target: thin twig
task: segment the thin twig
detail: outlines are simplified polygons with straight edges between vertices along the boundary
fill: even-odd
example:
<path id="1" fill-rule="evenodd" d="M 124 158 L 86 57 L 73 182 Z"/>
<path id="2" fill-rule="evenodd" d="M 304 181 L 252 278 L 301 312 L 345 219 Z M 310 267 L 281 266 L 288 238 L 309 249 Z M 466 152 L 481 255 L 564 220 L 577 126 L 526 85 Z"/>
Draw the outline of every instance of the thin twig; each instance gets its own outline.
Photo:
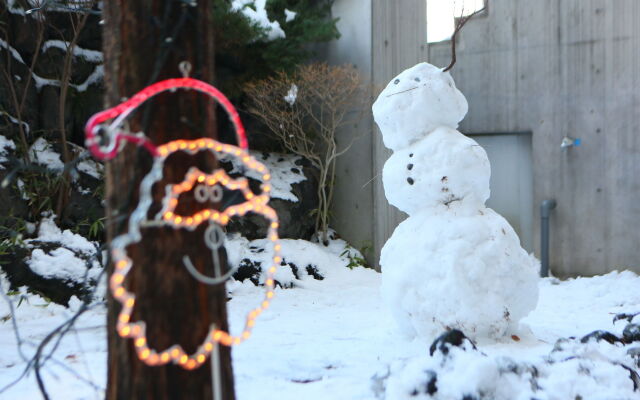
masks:
<path id="1" fill-rule="evenodd" d="M 453 33 L 451 38 L 451 42 L 452 56 L 450 64 L 442 72 L 447 72 L 455 65 L 456 61 L 456 39 L 457 35 L 468 21 L 476 15 L 482 12 L 487 8 L 488 0 L 485 0 L 485 6 L 466 16 L 462 16 L 456 19 L 455 29 Z"/>

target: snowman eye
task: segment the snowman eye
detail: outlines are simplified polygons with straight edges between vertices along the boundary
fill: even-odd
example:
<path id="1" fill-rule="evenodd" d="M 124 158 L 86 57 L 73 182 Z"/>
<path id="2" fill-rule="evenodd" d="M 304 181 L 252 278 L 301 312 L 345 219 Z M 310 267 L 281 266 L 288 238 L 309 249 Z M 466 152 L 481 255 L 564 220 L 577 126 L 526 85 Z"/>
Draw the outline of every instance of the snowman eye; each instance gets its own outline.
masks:
<path id="1" fill-rule="evenodd" d="M 413 79 L 417 82 L 420 82 L 420 78 L 417 77 Z"/>
<path id="2" fill-rule="evenodd" d="M 396 85 L 401 81 L 399 79 L 395 79 L 394 81 L 394 85 L 395 83 Z"/>

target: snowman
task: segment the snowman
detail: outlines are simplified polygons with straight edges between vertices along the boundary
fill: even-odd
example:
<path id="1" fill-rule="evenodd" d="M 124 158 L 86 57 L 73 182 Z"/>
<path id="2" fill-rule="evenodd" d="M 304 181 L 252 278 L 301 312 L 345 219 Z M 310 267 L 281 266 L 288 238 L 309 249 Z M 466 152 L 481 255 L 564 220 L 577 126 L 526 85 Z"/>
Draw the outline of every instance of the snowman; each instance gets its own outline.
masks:
<path id="1" fill-rule="evenodd" d="M 380 262 L 382 269 L 382 294 L 404 334 L 409 337 L 431 338 L 443 330 L 458 329 L 473 338 L 497 338 L 515 330 L 519 321 L 536 307 L 538 296 L 538 261 L 521 247 L 517 234 L 505 219 L 484 204 L 489 197 L 490 164 L 486 152 L 476 142 L 457 131 L 458 122 L 466 115 L 468 107 L 465 97 L 457 89 L 449 73 L 427 63 L 421 63 L 402 72 L 387 85 L 373 105 L 373 114 L 382 134 L 384 145 L 394 151 L 383 168 L 383 184 L 388 202 L 408 214 L 408 218 L 397 227 L 382 249 Z"/>

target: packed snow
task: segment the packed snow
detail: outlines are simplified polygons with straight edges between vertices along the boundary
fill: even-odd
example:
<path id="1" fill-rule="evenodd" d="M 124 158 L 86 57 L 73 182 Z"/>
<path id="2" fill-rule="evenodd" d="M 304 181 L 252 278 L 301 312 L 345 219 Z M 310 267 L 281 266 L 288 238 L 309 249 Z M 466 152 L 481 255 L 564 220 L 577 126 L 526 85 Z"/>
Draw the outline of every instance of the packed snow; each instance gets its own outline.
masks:
<path id="1" fill-rule="evenodd" d="M 284 10 L 285 16 L 285 22 L 289 22 L 293 21 L 296 17 L 297 13 L 293 11 L 286 9 Z"/>
<path id="2" fill-rule="evenodd" d="M 29 152 L 32 157 L 34 162 L 43 166 L 44 166 L 53 171 L 60 172 L 64 170 L 64 163 L 62 162 L 60 154 L 55 151 L 50 143 L 45 139 L 41 137 L 34 142 L 30 148 Z"/>
<path id="3" fill-rule="evenodd" d="M 81 58 L 86 61 L 96 63 L 101 63 L 103 60 L 103 53 L 100 51 L 85 49 L 77 45 L 74 45 L 73 50 L 73 56 Z M 42 52 L 46 52 L 49 48 L 55 48 L 67 52 L 72 43 L 66 41 L 58 40 L 48 40 L 43 43 L 42 48 Z"/>
<path id="4" fill-rule="evenodd" d="M 440 126 L 446 126 L 455 129 L 466 114 L 469 107 L 464 96 L 458 91 L 450 74 L 430 64 L 422 63 L 404 71 L 394 78 L 380 94 L 372 108 L 375 121 L 380 129 L 385 146 L 395 151 L 404 148 L 423 137 L 428 133 Z"/>
<path id="5" fill-rule="evenodd" d="M 40 223 L 37 238 L 25 240 L 27 248 L 35 247 L 27 261 L 27 265 L 35 273 L 46 278 L 56 278 L 68 281 L 80 283 L 92 280 L 96 280 L 102 269 L 96 255 L 98 248 L 96 244 L 89 241 L 82 236 L 74 233 L 69 230 L 61 230 L 56 224 L 53 217 L 43 217 Z M 42 248 L 43 243 L 53 244 L 46 249 Z"/>
<path id="6" fill-rule="evenodd" d="M 288 91 L 286 96 L 284 96 L 284 100 L 292 107 L 295 103 L 297 99 L 298 91 L 298 86 L 294 84 L 293 83 Z"/>
<path id="7" fill-rule="evenodd" d="M 445 207 L 449 204 L 462 202 L 474 206 L 482 205 L 489 197 L 490 164 L 485 150 L 473 140 L 448 127 L 439 127 L 424 138 L 406 148 L 395 151 L 385 164 L 383 170 L 383 183 L 386 197 L 390 204 L 404 212 L 411 214 L 429 208 Z"/>
<path id="8" fill-rule="evenodd" d="M 89 254 L 95 252 L 95 245 L 82 236 L 69 230 L 61 230 L 56 224 L 53 216 L 41 218 L 41 220 L 38 229 L 38 236 L 34 240 L 42 242 L 56 242 L 63 243 L 65 247 Z"/>
<path id="9" fill-rule="evenodd" d="M 519 321 L 535 308 L 538 297 L 537 279 L 540 264 L 521 247 L 518 236 L 505 219 L 484 205 L 489 196 L 490 166 L 486 152 L 474 141 L 455 130 L 467 110 L 466 99 L 456 88 L 450 75 L 429 64 L 421 63 L 399 74 L 380 95 L 373 106 L 374 117 L 380 128 L 385 145 L 395 151 L 383 167 L 383 185 L 388 202 L 410 216 L 397 227 L 382 249 L 380 260 L 383 276 L 382 294 L 406 336 L 430 337 L 439 331 L 459 328 L 472 338 L 490 337 L 497 338 L 508 334 L 516 328 Z"/>
<path id="10" fill-rule="evenodd" d="M 21 121 L 17 118 L 16 118 L 5 112 L 0 112 L 3 116 L 5 116 L 8 120 L 14 124 L 18 125 L 22 125 L 25 134 L 29 135 L 30 131 L 30 126 L 27 122 Z M 14 77 L 18 82 L 22 79 L 16 75 Z"/>
<path id="11" fill-rule="evenodd" d="M 240 12 L 254 24 L 264 30 L 269 41 L 286 37 L 285 33 L 282 29 L 278 21 L 273 21 L 269 19 L 266 8 L 266 0 L 232 0 L 231 5 L 231 11 Z"/>
<path id="12" fill-rule="evenodd" d="M 307 179 L 303 172 L 303 168 L 299 164 L 303 158 L 299 156 L 289 154 L 269 153 L 250 151 L 251 155 L 260 162 L 269 170 L 271 177 L 271 190 L 270 197 L 294 202 L 300 201 L 292 191 L 292 185 L 305 181 Z M 220 160 L 224 162 L 231 162 L 234 168 L 228 173 L 232 175 L 236 174 L 243 173 L 248 177 L 263 183 L 262 174 L 252 170 L 243 170 L 239 161 L 233 157 L 227 157 Z"/>

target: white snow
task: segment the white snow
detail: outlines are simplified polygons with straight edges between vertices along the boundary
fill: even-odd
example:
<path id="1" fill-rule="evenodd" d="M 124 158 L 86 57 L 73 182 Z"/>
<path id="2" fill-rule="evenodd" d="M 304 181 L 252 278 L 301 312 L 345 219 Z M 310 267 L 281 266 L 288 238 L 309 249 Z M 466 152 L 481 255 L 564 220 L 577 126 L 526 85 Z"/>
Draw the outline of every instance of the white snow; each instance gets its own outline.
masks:
<path id="1" fill-rule="evenodd" d="M 82 282 L 86 279 L 96 279 L 101 271 L 100 268 L 95 268 L 98 263 L 92 263 L 88 266 L 86 262 L 78 257 L 74 252 L 64 247 L 60 247 L 47 253 L 40 249 L 34 249 L 27 263 L 33 272 L 45 278 L 55 278 L 77 282 Z"/>
<path id="2" fill-rule="evenodd" d="M 447 328 L 462 329 L 469 337 L 500 337 L 517 327 L 517 322 L 536 306 L 537 298 L 537 273 L 539 264 L 520 247 L 519 239 L 506 220 L 488 208 L 483 208 L 472 210 L 454 202 L 450 208 L 436 213 L 429 210 L 413 214 L 399 225 L 383 248 L 380 261 L 383 275 L 382 295 L 387 301 L 404 333 L 410 337 L 414 335 L 429 337 Z"/>
<path id="3" fill-rule="evenodd" d="M 295 202 L 300 201 L 292 191 L 292 185 L 306 180 L 302 167 L 296 164 L 297 161 L 302 160 L 300 156 L 287 154 L 271 153 L 266 153 L 250 151 L 250 155 L 266 166 L 272 176 L 271 183 L 272 188 L 270 197 Z M 241 173 L 241 163 L 233 157 L 226 157 L 221 161 L 231 162 L 234 168 L 228 173 L 233 174 Z M 263 182 L 262 174 L 252 170 L 248 170 L 243 173 L 248 177 Z"/>
<path id="4" fill-rule="evenodd" d="M 103 53 L 100 51 L 85 49 L 75 45 L 73 49 L 73 55 L 80 58 L 84 59 L 86 61 L 96 63 L 101 63 L 103 60 Z M 56 48 L 65 52 L 67 51 L 72 43 L 60 40 L 48 40 L 43 43 L 42 47 L 42 51 L 45 52 L 51 48 Z"/>
<path id="5" fill-rule="evenodd" d="M 440 126 L 446 126 L 455 129 L 466 114 L 468 109 L 467 101 L 457 88 L 449 73 L 427 63 L 422 63 L 404 71 L 394 78 L 380 94 L 372 108 L 375 121 L 380 129 L 385 146 L 395 151 L 406 147 Z"/>
<path id="6" fill-rule="evenodd" d="M 16 4 L 16 0 L 7 0 L 7 10 L 11 13 L 17 15 L 26 16 L 26 14 L 25 10 L 20 7 L 16 7 L 15 2 Z"/>
<path id="7" fill-rule="evenodd" d="M 96 258 L 97 247 L 82 236 L 67 230 L 62 231 L 55 223 L 54 217 L 42 217 L 40 224 L 37 238 L 25 240 L 27 247 L 34 248 L 27 262 L 30 269 L 35 273 L 46 278 L 55 278 L 82 283 L 88 279 L 95 280 L 101 272 L 100 264 Z M 43 241 L 62 246 L 46 251 L 40 248 Z M 84 259 L 92 259 L 89 263 Z"/>
<path id="8" fill-rule="evenodd" d="M 25 64 L 25 63 L 23 59 L 17 50 L 11 46 L 5 41 L 2 39 L 0 39 L 0 47 L 2 47 L 9 51 L 13 58 L 17 60 L 19 62 L 23 64 Z"/>
<path id="9" fill-rule="evenodd" d="M 9 139 L 2 135 L 0 135 L 0 164 L 5 162 L 7 161 L 6 155 L 7 155 L 9 151 L 13 150 L 16 148 L 15 144 L 13 140 Z M 0 165 L 0 169 L 4 169 L 5 168 L 1 165 Z"/>
<path id="10" fill-rule="evenodd" d="M 77 167 L 79 171 L 83 172 L 97 179 L 102 179 L 103 177 L 102 172 L 104 168 L 103 165 L 91 159 L 86 159 L 78 163 Z"/>
<path id="11" fill-rule="evenodd" d="M 254 24 L 259 27 L 265 30 L 267 36 L 267 40 L 271 41 L 276 39 L 285 38 L 286 36 L 278 21 L 271 21 L 267 15 L 266 4 L 266 0 L 233 0 L 231 3 L 231 10 L 235 12 L 240 12 Z"/>
<path id="12" fill-rule="evenodd" d="M 507 364 L 505 356 L 518 364 L 535 365 L 541 375 L 538 382 L 542 387 L 534 398 L 552 400 L 574 399 L 578 392 L 583 400 L 638 399 L 638 393 L 633 391 L 628 371 L 606 361 L 612 359 L 630 366 L 625 347 L 600 342 L 581 345 L 569 342 L 569 350 L 576 346 L 579 359 L 563 361 L 560 352 L 551 358 L 561 358 L 554 364 L 545 363 L 556 339 L 605 329 L 619 335 L 625 323 L 612 324 L 613 315 L 620 312 L 640 311 L 640 277 L 630 272 L 616 272 L 592 278 L 580 278 L 563 282 L 548 278 L 540 281 L 541 300 L 537 309 L 526 318 L 518 341 L 508 339 L 480 342 L 477 349 L 485 354 L 451 350 L 452 360 L 443 365 L 439 356 L 429 357 L 428 350 L 431 338 L 409 341 L 402 338 L 379 297 L 380 274 L 364 269 L 332 268 L 324 281 L 307 280 L 304 287 L 277 291 L 271 307 L 258 318 L 252 338 L 233 350 L 236 391 L 238 400 L 266 399 L 283 400 L 431 399 L 462 399 L 444 394 L 476 393 L 480 390 L 498 393 L 493 399 L 530 399 L 531 388 L 526 376 L 499 372 Z M 78 334 L 66 336 L 54 358 L 58 361 L 45 366 L 44 379 L 53 399 L 85 399 L 102 398 L 106 380 L 106 355 L 105 310 L 97 307 L 79 320 Z M 30 342 L 23 348 L 28 355 L 34 353 L 34 346 L 72 311 L 53 304 L 46 304 L 37 296 L 23 292 L 12 297 L 17 305 L 20 295 L 26 298 L 17 309 L 17 321 L 25 340 Z M 0 390 L 19 376 L 25 366 L 18 354 L 10 320 L 0 321 Z M 228 303 L 232 330 L 241 329 L 245 310 L 254 306 L 264 291 L 248 283 L 231 283 L 232 300 Z M 433 368 L 438 374 L 438 397 L 408 396 L 406 391 L 424 381 L 424 369 Z M 4 398 L 40 398 L 38 390 L 32 374 L 0 395 Z M 0 299 L 0 318 L 10 314 L 6 303 Z M 378 385 L 370 379 L 375 375 L 391 375 Z M 68 368 L 98 386 L 92 387 L 64 368 Z M 589 367 L 590 375 L 585 374 L 581 366 Z M 77 308 L 79 301 L 73 300 L 72 309 Z"/>
<path id="13" fill-rule="evenodd" d="M 79 92 L 83 92 L 87 90 L 90 86 L 101 82 L 104 76 L 104 65 L 97 65 L 94 69 L 92 73 L 86 78 L 84 82 L 78 84 L 70 83 L 70 86 L 77 90 Z M 36 88 L 39 92 L 44 86 L 60 86 L 61 84 L 59 80 L 40 77 L 34 73 L 32 73 L 35 83 Z"/>
<path id="14" fill-rule="evenodd" d="M 104 69 L 103 65 L 97 65 L 92 73 L 87 78 L 84 82 L 77 84 L 73 84 L 69 85 L 80 92 L 86 91 L 89 86 L 101 82 L 104 75 Z M 74 50 L 74 55 L 81 57 L 90 62 L 101 62 L 102 56 L 101 52 L 76 47 Z M 45 86 L 60 86 L 60 81 L 56 79 L 43 78 L 32 71 L 32 75 L 37 91 L 41 90 Z M 10 52 L 14 59 L 23 64 L 26 64 L 18 51 L 12 47 L 5 41 L 0 38 L 0 47 L 4 48 Z M 43 50 L 53 47 L 66 49 L 66 42 L 55 40 L 51 40 L 43 43 Z"/>
<path id="15" fill-rule="evenodd" d="M 0 114 L 4 115 L 5 117 L 9 119 L 9 121 L 15 124 L 19 124 L 23 126 L 24 132 L 28 135 L 30 132 L 30 128 L 29 124 L 14 117 L 6 112 L 0 112 Z"/>
<path id="16" fill-rule="evenodd" d="M 38 231 L 38 236 L 34 240 L 42 242 L 58 242 L 64 244 L 65 247 L 87 254 L 93 254 L 96 250 L 95 246 L 81 235 L 76 234 L 69 230 L 62 231 L 56 224 L 53 217 L 42 217 Z M 29 243 L 30 239 L 25 242 Z"/>
<path id="17" fill-rule="evenodd" d="M 446 203 L 462 202 L 476 208 L 489 198 L 490 164 L 485 150 L 474 141 L 451 128 L 439 127 L 427 136 L 408 147 L 394 152 L 384 165 L 383 172 L 383 181 L 386 197 L 390 204 L 409 214 L 428 208 L 443 207 Z"/>
<path id="18" fill-rule="evenodd" d="M 349 256 L 363 257 L 359 252 L 340 239 L 331 239 L 328 247 L 305 240 L 285 239 L 280 239 L 284 262 L 296 265 L 299 270 L 299 277 L 297 281 L 289 267 L 279 267 L 274 277 L 280 284 L 286 287 L 305 287 L 307 283 L 315 279 L 305 272 L 306 266 L 313 266 L 321 276 L 334 276 L 344 271 L 349 263 Z M 228 263 L 232 266 L 238 266 L 243 259 L 248 259 L 254 262 L 259 262 L 263 268 L 259 281 L 263 283 L 266 278 L 266 269 L 271 265 L 273 257 L 273 249 L 268 239 L 261 239 L 250 241 L 236 234 L 227 237 L 226 246 L 228 253 Z M 231 287 L 237 285 L 231 283 Z"/>
<path id="19" fill-rule="evenodd" d="M 296 12 L 286 9 L 284 10 L 285 16 L 285 22 L 288 22 L 293 21 L 296 17 L 297 13 Z"/>
<path id="20" fill-rule="evenodd" d="M 286 96 L 284 96 L 284 100 L 292 107 L 295 103 L 297 98 L 298 90 L 298 86 L 294 84 L 293 83 L 288 91 Z"/>
<path id="21" fill-rule="evenodd" d="M 34 80 L 36 88 L 39 92 L 43 87 L 48 86 L 60 86 L 60 81 L 55 79 L 44 78 L 32 72 L 32 76 Z"/>
<path id="22" fill-rule="evenodd" d="M 97 65 L 94 70 L 85 80 L 85 81 L 79 84 L 72 84 L 70 85 L 79 92 L 83 92 L 87 90 L 89 86 L 102 82 L 104 75 L 104 65 Z"/>
<path id="23" fill-rule="evenodd" d="M 41 137 L 36 140 L 31 146 L 29 151 L 35 163 L 42 165 L 53 171 L 61 172 L 64 168 L 64 164 L 60 158 L 60 154 L 55 151 L 50 143 L 45 139 Z"/>

